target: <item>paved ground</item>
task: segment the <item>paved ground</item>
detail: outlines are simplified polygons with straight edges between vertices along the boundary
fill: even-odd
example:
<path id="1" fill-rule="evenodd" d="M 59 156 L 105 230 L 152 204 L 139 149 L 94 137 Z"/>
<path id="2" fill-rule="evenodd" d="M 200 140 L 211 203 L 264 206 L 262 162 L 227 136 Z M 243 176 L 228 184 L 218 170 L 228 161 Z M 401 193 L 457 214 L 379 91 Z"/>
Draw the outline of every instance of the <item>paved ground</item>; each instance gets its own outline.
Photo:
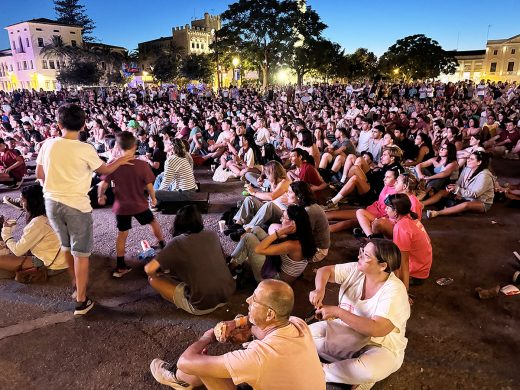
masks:
<path id="1" fill-rule="evenodd" d="M 85 318 L 73 318 L 70 312 L 73 307 L 66 275 L 53 276 L 46 285 L 22 285 L 8 279 L 0 281 L 0 389 L 159 389 L 148 370 L 148 363 L 157 356 L 173 361 L 197 336 L 220 320 L 230 318 L 247 310 L 244 301 L 251 290 L 238 292 L 229 305 L 207 316 L 196 318 L 176 309 L 153 293 L 147 285 L 142 266 L 120 280 L 110 278 L 110 270 L 114 265 L 115 222 L 109 209 L 94 210 L 96 254 L 92 257 L 90 295 L 98 301 L 95 309 Z M 470 215 L 424 221 L 434 246 L 434 261 L 430 280 L 424 285 L 412 289 L 415 299 L 407 331 L 409 342 L 404 363 L 400 371 L 374 387 L 402 389 L 520 389 L 520 337 L 519 333 L 520 296 L 508 297 L 503 295 L 487 301 L 478 300 L 473 293 L 476 286 L 488 287 L 508 284 L 514 269 L 520 269 L 520 264 L 512 255 L 512 250 L 519 250 L 520 213 L 518 209 L 499 203 L 485 216 Z M 207 229 L 217 230 L 217 221 L 221 212 L 238 200 L 237 182 L 217 186 L 208 182 L 208 171 L 202 170 L 197 173 L 204 183 L 203 190 L 221 193 L 211 195 L 211 213 L 205 216 Z M 356 260 L 357 243 L 349 233 L 333 235 L 333 247 L 325 264 Z M 297 299 L 296 315 L 305 315 L 311 307 L 306 298 L 309 290 L 313 288 L 313 268 L 308 268 L 304 278 L 295 283 Z M 130 255 L 136 255 L 141 238 L 151 239 L 148 229 L 139 227 L 132 231 L 128 247 Z M 452 285 L 441 287 L 434 282 L 442 276 L 455 279 Z M 173 216 L 158 215 L 165 230 L 170 228 Z M 520 182 L 520 164 L 512 162 L 516 178 L 505 179 L 514 182 Z M 326 299 L 332 304 L 337 298 L 337 289 L 331 287 Z M 0 205 L 2 214 L 10 217 L 18 215 L 14 210 Z M 227 253 L 234 246 L 222 235 L 222 241 Z M 226 346 L 220 346 L 209 353 L 225 352 Z M 503 164 L 499 164 L 496 172 L 504 174 Z"/>

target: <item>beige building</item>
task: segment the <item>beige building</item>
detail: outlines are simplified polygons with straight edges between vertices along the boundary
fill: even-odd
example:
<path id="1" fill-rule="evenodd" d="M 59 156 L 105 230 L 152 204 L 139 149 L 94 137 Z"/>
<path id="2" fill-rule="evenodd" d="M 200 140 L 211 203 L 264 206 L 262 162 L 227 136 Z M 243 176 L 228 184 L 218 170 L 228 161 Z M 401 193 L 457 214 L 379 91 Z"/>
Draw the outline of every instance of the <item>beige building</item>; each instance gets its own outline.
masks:
<path id="1" fill-rule="evenodd" d="M 486 50 L 472 50 L 470 51 L 451 51 L 449 53 L 454 55 L 458 62 L 457 68 L 454 74 L 448 75 L 443 74 L 438 78 L 444 82 L 454 82 L 466 80 L 470 80 L 476 82 L 480 82 L 482 76 Z"/>
<path id="2" fill-rule="evenodd" d="M 61 37 L 65 45 L 76 46 L 82 45 L 82 28 L 78 26 L 66 25 L 44 18 L 39 18 L 18 23 L 5 27 L 9 36 L 10 48 L 0 51 L 0 89 L 7 91 L 20 88 L 52 90 L 56 89 L 56 74 L 64 62 L 57 58 L 44 57 L 41 53 L 43 47 L 51 43 L 52 37 L 56 35 Z"/>
<path id="3" fill-rule="evenodd" d="M 211 52 L 210 45 L 214 40 L 214 33 L 221 28 L 221 23 L 220 16 L 215 16 L 205 13 L 203 19 L 194 20 L 188 25 L 177 27 L 172 27 L 172 37 L 163 37 L 153 40 L 139 43 L 138 48 L 142 61 L 141 66 L 145 69 L 152 63 L 155 56 L 163 50 L 168 49 L 177 50 L 182 57 L 191 54 L 206 54 Z"/>
<path id="4" fill-rule="evenodd" d="M 487 80 L 498 81 L 520 81 L 520 34 L 507 39 L 493 40 L 487 41 L 483 74 L 483 78 Z"/>

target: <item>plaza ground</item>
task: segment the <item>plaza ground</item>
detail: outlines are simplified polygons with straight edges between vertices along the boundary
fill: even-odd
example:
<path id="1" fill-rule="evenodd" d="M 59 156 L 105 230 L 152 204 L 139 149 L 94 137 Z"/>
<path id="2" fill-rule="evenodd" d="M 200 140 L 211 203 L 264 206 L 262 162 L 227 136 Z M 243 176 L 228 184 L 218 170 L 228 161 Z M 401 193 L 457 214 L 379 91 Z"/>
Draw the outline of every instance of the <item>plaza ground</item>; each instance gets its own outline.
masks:
<path id="1" fill-rule="evenodd" d="M 54 276 L 45 285 L 23 285 L 5 278 L 0 282 L 0 389 L 153 389 L 166 388 L 155 382 L 148 369 L 150 361 L 157 356 L 174 362 L 183 350 L 207 329 L 219 321 L 247 311 L 245 300 L 252 289 L 239 290 L 228 305 L 209 315 L 201 317 L 191 316 L 163 300 L 149 288 L 141 264 L 121 280 L 113 280 L 110 270 L 115 266 L 115 222 L 110 209 L 94 210 L 95 251 L 91 261 L 90 296 L 96 300 L 96 307 L 86 316 L 74 319 L 71 313 L 74 304 L 70 298 L 71 291 L 66 274 Z M 411 289 L 415 301 L 407 329 L 408 345 L 404 364 L 398 372 L 376 385 L 373 389 L 520 389 L 520 326 L 520 295 L 511 297 L 502 295 L 486 301 L 476 299 L 474 288 L 509 284 L 513 271 L 520 268 L 511 251 L 520 250 L 520 209 L 499 202 L 485 215 L 467 215 L 423 221 L 434 247 L 434 260 L 430 279 L 423 285 Z M 222 212 L 239 200 L 239 183 L 214 184 L 210 180 L 208 170 L 203 169 L 196 171 L 204 190 L 210 192 L 210 213 L 204 216 L 206 228 L 217 231 L 217 222 Z M 323 265 L 357 260 L 358 243 L 349 232 L 332 235 L 332 250 Z M 308 267 L 303 278 L 294 285 L 297 301 L 294 315 L 305 316 L 311 308 L 307 298 L 309 291 L 314 288 L 314 266 Z M 520 162 L 514 161 L 495 164 L 502 181 L 520 182 Z M 135 227 L 131 232 L 128 244 L 128 258 L 135 258 L 142 238 L 153 241 L 147 227 Z M 329 285 L 325 303 L 337 303 L 337 287 Z M 173 216 L 158 214 L 165 233 L 171 226 Z M 1 213 L 9 217 L 18 216 L 17 210 L 1 205 Z M 229 253 L 235 244 L 221 234 L 224 250 Z M 454 282 L 446 287 L 434 283 L 441 277 L 453 278 Z M 221 353 L 230 349 L 226 344 L 210 348 L 210 353 Z M 348 388 L 329 384 L 328 389 Z M 0 194 L 14 196 L 14 191 Z"/>

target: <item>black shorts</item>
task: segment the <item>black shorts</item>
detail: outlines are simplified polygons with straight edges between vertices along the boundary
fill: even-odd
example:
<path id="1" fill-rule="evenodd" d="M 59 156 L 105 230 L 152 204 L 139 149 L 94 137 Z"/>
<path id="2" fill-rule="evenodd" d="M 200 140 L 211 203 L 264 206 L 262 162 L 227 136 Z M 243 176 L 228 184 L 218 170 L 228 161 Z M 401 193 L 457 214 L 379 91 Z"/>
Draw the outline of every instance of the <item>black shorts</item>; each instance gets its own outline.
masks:
<path id="1" fill-rule="evenodd" d="M 146 225 L 151 223 L 154 219 L 153 213 L 148 209 L 143 212 L 138 214 L 132 215 L 116 215 L 117 227 L 120 232 L 131 230 L 132 225 L 131 221 L 133 216 L 141 225 Z"/>

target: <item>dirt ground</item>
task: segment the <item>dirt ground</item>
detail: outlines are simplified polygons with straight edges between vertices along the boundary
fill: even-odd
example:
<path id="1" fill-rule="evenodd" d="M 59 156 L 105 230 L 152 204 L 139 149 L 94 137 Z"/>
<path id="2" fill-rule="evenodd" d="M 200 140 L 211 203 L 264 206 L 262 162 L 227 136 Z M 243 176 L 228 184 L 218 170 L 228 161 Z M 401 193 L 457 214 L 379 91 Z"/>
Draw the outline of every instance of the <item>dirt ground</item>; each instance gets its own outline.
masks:
<path id="1" fill-rule="evenodd" d="M 157 356 L 174 362 L 183 350 L 204 331 L 219 321 L 247 311 L 245 300 L 252 290 L 247 289 L 236 294 L 228 305 L 209 315 L 201 317 L 190 316 L 163 300 L 148 287 L 142 266 L 135 262 L 136 269 L 121 280 L 112 279 L 109 272 L 115 263 L 115 222 L 110 209 L 94 210 L 95 253 L 91 261 L 90 296 L 96 300 L 96 307 L 84 318 L 72 318 L 71 289 L 65 274 L 54 276 L 44 285 L 23 285 L 7 279 L 0 280 L 0 389 L 158 389 L 162 387 L 154 381 L 148 369 L 150 361 Z M 398 372 L 376 385 L 373 389 L 520 389 L 520 295 L 511 297 L 500 295 L 496 298 L 483 301 L 476 298 L 474 288 L 509 284 L 514 270 L 520 269 L 520 262 L 513 257 L 512 250 L 520 251 L 520 209 L 499 202 L 485 215 L 469 215 L 423 221 L 435 248 L 431 278 L 422 286 L 411 288 L 415 301 L 407 328 L 408 346 L 403 366 Z M 196 172 L 203 185 L 203 191 L 210 191 L 210 213 L 204 216 L 207 229 L 218 230 L 217 222 L 221 213 L 239 200 L 238 183 L 212 184 L 205 168 Z M 356 261 L 358 243 L 349 232 L 333 234 L 330 254 L 322 264 Z M 314 286 L 314 266 L 307 269 L 304 277 L 295 283 L 297 302 L 294 315 L 305 316 L 311 308 L 307 299 L 308 293 Z M 520 183 L 520 162 L 496 162 L 495 167 L 503 182 Z M 136 257 L 140 239 L 152 237 L 146 227 L 134 227 L 128 243 L 128 257 Z M 169 230 L 174 216 L 157 215 L 164 229 Z M 331 286 L 325 299 L 329 303 L 337 303 L 337 288 Z M 14 209 L 1 205 L 0 212 L 9 217 L 18 216 Z M 442 277 L 454 278 L 454 283 L 441 287 L 435 281 Z M 224 250 L 229 253 L 234 244 L 221 234 Z M 228 350 L 228 346 L 216 346 L 209 353 L 221 353 Z M 329 384 L 328 389 L 349 388 Z M 16 195 L 12 191 L 0 195 Z"/>

